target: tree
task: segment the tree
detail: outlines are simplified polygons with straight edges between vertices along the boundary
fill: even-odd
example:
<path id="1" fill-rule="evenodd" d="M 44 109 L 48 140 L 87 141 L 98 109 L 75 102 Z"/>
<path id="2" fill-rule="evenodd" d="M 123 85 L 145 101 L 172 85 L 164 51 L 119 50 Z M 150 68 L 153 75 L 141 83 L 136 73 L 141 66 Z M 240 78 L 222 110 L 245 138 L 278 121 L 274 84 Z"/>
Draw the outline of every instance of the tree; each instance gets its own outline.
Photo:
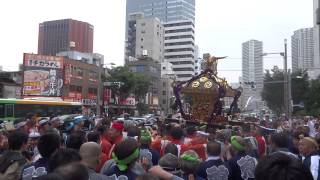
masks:
<path id="1" fill-rule="evenodd" d="M 320 79 L 316 79 L 311 81 L 310 91 L 308 92 L 305 107 L 306 105 L 306 109 L 309 115 L 318 116 L 320 113 Z"/>
<path id="2" fill-rule="evenodd" d="M 108 77 L 106 81 L 113 82 L 111 86 L 110 87 L 113 93 L 121 97 L 122 98 L 127 98 L 130 94 L 134 94 L 138 104 L 140 103 L 144 104 L 143 99 L 148 92 L 151 82 L 151 78 L 142 73 L 131 72 L 127 67 L 117 67 L 110 70 L 109 71 L 110 77 Z M 139 113 L 145 109 L 146 107 L 142 105 L 137 106 Z"/>
<path id="3" fill-rule="evenodd" d="M 109 77 L 106 79 L 110 82 L 112 82 L 112 84 L 110 87 L 113 93 L 123 98 L 127 98 L 133 90 L 134 88 L 134 78 L 132 72 L 130 72 L 128 68 L 124 67 L 118 67 L 114 68 L 109 71 L 110 77 Z"/>
<path id="4" fill-rule="evenodd" d="M 264 85 L 263 90 L 261 95 L 263 100 L 266 101 L 268 107 L 274 112 L 278 115 L 282 112 L 283 112 L 283 86 L 283 82 L 284 78 L 283 72 L 280 71 L 276 69 L 274 69 L 272 70 L 273 74 L 272 75 L 268 69 L 266 72 L 264 78 Z"/>
<path id="5" fill-rule="evenodd" d="M 310 88 L 309 83 L 309 78 L 307 73 L 303 71 L 298 71 L 300 72 L 296 72 L 291 75 L 291 83 L 292 97 L 293 105 L 299 105 L 297 104 L 304 105 L 305 105 L 308 98 Z M 296 106 L 294 106 L 293 109 L 293 114 L 296 115 L 306 115 L 307 110 L 306 112 L 302 107 Z"/>

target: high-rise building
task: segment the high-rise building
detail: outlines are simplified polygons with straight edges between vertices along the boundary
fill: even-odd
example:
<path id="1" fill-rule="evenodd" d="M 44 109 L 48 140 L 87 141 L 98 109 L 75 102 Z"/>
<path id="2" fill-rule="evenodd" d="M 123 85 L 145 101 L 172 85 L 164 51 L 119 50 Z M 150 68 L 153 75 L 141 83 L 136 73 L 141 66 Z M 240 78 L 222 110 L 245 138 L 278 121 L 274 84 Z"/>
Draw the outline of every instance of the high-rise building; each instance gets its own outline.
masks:
<path id="1" fill-rule="evenodd" d="M 127 0 L 126 17 L 126 63 L 128 58 L 127 59 L 128 46 L 133 50 L 132 44 L 129 42 L 132 42 L 132 24 L 132 19 L 131 17 L 132 13 L 143 13 L 145 18 L 158 18 L 164 25 L 164 38 L 165 36 L 164 45 L 164 60 L 173 64 L 173 69 L 177 77 L 177 81 L 187 80 L 191 78 L 194 73 L 195 49 L 194 44 L 194 40 L 195 4 L 195 0 Z M 135 36 L 133 39 L 139 40 Z"/>
<path id="2" fill-rule="evenodd" d="M 251 41 L 244 42 L 242 45 L 242 76 L 243 92 L 242 97 L 243 95 L 243 99 L 242 99 L 244 103 L 248 102 L 248 100 L 252 102 L 255 102 L 256 106 L 254 109 L 261 109 L 263 106 L 263 102 L 261 97 L 261 93 L 263 88 L 263 56 L 262 58 L 263 52 L 263 43 L 262 41 L 254 40 L 249 40 Z"/>
<path id="3" fill-rule="evenodd" d="M 139 58 L 143 56 L 146 56 L 150 58 L 155 61 L 162 62 L 163 60 L 163 55 L 164 33 L 164 28 L 159 19 L 157 18 L 144 18 L 143 13 L 134 13 L 130 15 L 128 31 L 128 36 L 126 44 L 126 62 L 132 58 Z"/>
<path id="4" fill-rule="evenodd" d="M 169 22 L 164 24 L 165 30 L 165 46 L 164 57 L 165 61 L 170 62 L 173 66 L 173 70 L 177 78 L 177 81 L 182 81 L 189 80 L 193 76 L 195 72 L 194 68 L 195 56 L 195 44 L 194 23 L 191 21 L 175 21 L 173 22 Z"/>
<path id="5" fill-rule="evenodd" d="M 132 13 L 140 12 L 144 13 L 145 17 L 156 17 L 160 19 L 162 23 L 163 22 L 177 21 L 184 20 L 190 20 L 195 21 L 195 0 L 127 0 L 126 9 L 126 24 L 128 24 L 129 20 L 129 15 Z"/>
<path id="6" fill-rule="evenodd" d="M 313 28 L 303 28 L 305 29 L 300 29 L 295 31 L 291 38 L 292 62 L 292 68 L 293 72 L 295 72 L 301 70 L 309 70 L 309 69 L 314 67 L 314 43 L 313 32 Z"/>
<path id="7" fill-rule="evenodd" d="M 310 77 L 313 78 L 317 78 L 320 74 L 320 29 L 319 25 L 320 17 L 319 0 L 313 0 L 313 18 L 314 24 L 313 29 L 314 47 L 314 65 L 313 69 L 308 72 Z M 319 13 L 319 18 L 318 16 Z"/>
<path id="8" fill-rule="evenodd" d="M 93 39 L 94 27 L 88 23 L 75 20 L 71 19 L 65 19 L 61 20 L 47 21 L 39 24 L 38 50 L 38 54 L 45 55 L 51 55 L 55 56 L 58 52 L 65 51 L 73 50 L 81 52 L 89 53 L 93 53 Z"/>

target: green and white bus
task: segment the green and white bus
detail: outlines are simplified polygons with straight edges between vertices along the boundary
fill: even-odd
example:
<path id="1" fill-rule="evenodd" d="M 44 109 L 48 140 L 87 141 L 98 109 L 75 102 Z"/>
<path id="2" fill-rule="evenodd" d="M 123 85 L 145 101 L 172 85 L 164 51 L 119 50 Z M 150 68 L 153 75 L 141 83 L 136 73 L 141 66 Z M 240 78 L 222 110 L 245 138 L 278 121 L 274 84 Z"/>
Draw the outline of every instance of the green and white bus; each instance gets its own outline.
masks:
<path id="1" fill-rule="evenodd" d="M 25 118 L 27 114 L 31 113 L 32 114 L 36 114 L 40 117 L 48 117 L 52 115 L 76 114 L 83 112 L 82 111 L 82 103 L 77 102 L 55 101 L 42 100 L 16 99 L 4 99 L 0 98 L 0 120 L 10 121 L 14 120 L 18 118 Z"/>

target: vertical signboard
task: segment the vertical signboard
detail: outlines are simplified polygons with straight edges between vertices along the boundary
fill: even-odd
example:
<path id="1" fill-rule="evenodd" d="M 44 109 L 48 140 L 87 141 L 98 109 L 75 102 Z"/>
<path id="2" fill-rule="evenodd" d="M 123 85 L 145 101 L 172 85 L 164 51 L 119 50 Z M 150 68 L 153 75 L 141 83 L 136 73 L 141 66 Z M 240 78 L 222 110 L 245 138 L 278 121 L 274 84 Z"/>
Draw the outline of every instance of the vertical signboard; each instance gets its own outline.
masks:
<path id="1" fill-rule="evenodd" d="M 49 97 L 62 97 L 63 77 L 63 57 L 49 56 L 40 55 L 34 54 L 24 54 L 24 61 L 23 66 L 24 64 L 23 83 L 23 93 L 22 91 L 24 97 L 28 96 Z"/>

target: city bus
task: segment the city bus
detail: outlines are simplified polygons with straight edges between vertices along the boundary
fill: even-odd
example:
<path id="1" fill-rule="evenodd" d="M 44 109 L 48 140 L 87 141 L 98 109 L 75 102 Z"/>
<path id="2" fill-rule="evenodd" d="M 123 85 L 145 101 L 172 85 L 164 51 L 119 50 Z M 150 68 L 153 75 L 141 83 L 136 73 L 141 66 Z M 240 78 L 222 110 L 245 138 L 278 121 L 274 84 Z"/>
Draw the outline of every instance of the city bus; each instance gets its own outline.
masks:
<path id="1" fill-rule="evenodd" d="M 43 100 L 19 99 L 4 99 L 0 98 L 0 120 L 8 121 L 12 121 L 18 118 L 25 118 L 27 114 L 31 113 L 32 114 L 36 114 L 40 117 L 48 117 L 52 115 L 76 114 L 81 113 L 82 112 L 82 103 L 76 102 L 54 101 L 47 100 Z"/>

